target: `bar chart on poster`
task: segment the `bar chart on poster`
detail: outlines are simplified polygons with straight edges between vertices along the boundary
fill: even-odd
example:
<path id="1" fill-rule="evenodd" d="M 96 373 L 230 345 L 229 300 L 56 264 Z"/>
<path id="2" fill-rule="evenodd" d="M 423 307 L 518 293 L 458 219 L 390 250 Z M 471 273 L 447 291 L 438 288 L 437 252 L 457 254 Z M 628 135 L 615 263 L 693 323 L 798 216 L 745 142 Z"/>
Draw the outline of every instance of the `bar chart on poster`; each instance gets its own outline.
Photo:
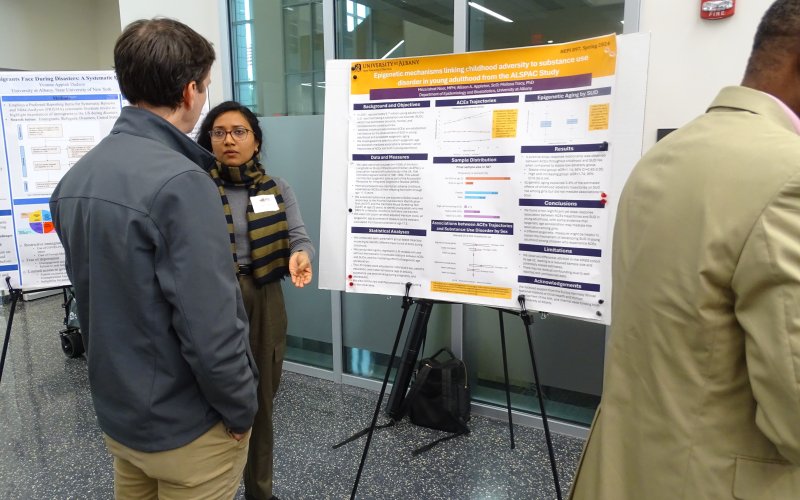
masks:
<path id="1" fill-rule="evenodd" d="M 640 153 L 648 38 L 610 35 L 568 43 L 471 53 L 351 62 L 337 74 L 335 65 L 327 78 L 327 96 L 347 96 L 347 108 L 327 102 L 324 177 L 346 187 L 345 220 L 331 220 L 331 224 L 342 224 L 345 238 L 321 242 L 338 256 L 331 266 L 321 253 L 321 285 L 354 293 L 403 295 L 406 283 L 411 283 L 413 297 L 507 308 L 518 307 L 517 297 L 524 294 L 528 308 L 604 323 L 610 322 L 610 251 L 615 202 L 625 177 Z M 332 124 L 340 114 L 346 114 L 346 134 Z M 336 217 L 327 208 L 322 219 Z M 337 146 L 346 135 L 346 148 Z"/>
<path id="2" fill-rule="evenodd" d="M 63 250 L 55 232 L 49 208 L 49 198 L 60 179 L 75 163 L 109 133 L 124 103 L 114 72 L 0 72 L 0 122 L 2 126 L 2 139 L 0 143 L 0 273 L 11 278 L 14 288 L 32 289 L 69 285 L 64 266 Z"/>

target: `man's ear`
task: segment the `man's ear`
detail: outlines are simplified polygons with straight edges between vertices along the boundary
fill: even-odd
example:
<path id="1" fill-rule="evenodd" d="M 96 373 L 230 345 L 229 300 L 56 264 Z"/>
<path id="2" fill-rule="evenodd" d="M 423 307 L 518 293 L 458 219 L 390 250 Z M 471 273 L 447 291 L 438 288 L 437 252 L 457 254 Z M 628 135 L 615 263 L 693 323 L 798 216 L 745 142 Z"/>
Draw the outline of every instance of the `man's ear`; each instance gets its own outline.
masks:
<path id="1" fill-rule="evenodd" d="M 184 87 L 183 92 L 183 97 L 182 106 L 186 109 L 191 109 L 198 93 L 197 88 L 197 81 L 191 81 Z"/>

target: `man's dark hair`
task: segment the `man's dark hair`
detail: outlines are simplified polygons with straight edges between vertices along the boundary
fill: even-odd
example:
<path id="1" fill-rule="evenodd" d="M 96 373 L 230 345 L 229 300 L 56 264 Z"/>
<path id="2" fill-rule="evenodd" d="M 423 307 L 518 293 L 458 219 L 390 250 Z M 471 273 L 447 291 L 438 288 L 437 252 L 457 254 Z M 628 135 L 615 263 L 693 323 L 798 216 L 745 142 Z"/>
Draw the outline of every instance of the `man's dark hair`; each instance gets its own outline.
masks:
<path id="1" fill-rule="evenodd" d="M 197 83 L 199 92 L 204 92 L 203 82 L 215 59 L 214 49 L 206 39 L 186 25 L 175 20 L 164 18 L 158 18 L 150 20 L 137 20 L 128 25 L 117 41 L 114 50 L 114 64 L 121 92 L 131 104 L 144 103 L 152 106 L 176 109 L 182 102 L 184 88 L 193 81 Z"/>
<path id="2" fill-rule="evenodd" d="M 755 34 L 752 52 L 749 59 L 745 75 L 753 76 L 768 71 L 776 66 L 782 59 L 786 57 L 787 51 L 795 52 L 800 44 L 800 0 L 776 0 L 767 10 L 762 18 Z"/>
<path id="3" fill-rule="evenodd" d="M 257 118 L 255 114 L 247 107 L 235 101 L 226 101 L 212 108 L 204 119 L 200 127 L 196 140 L 200 145 L 209 151 L 212 151 L 211 141 L 209 133 L 213 127 L 214 123 L 218 117 L 224 113 L 232 111 L 240 112 L 247 120 L 253 132 L 256 141 L 261 145 L 263 144 L 262 138 L 263 133 Z"/>

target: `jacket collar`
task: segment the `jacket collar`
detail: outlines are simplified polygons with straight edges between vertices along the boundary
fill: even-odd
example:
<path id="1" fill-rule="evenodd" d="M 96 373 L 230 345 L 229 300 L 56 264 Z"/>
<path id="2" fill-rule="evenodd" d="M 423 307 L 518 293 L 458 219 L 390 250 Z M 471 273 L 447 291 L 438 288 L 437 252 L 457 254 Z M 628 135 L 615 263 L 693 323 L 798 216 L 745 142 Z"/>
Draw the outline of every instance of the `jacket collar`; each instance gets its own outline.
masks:
<path id="1" fill-rule="evenodd" d="M 791 119 L 771 95 L 751 88 L 740 86 L 730 86 L 722 89 L 709 107 L 707 112 L 731 110 L 745 111 L 763 116 L 791 132 L 796 133 Z"/>
<path id="2" fill-rule="evenodd" d="M 161 117 L 147 110 L 133 106 L 126 106 L 122 110 L 120 115 L 110 133 L 113 135 L 122 133 L 147 138 L 161 143 L 182 154 L 205 171 L 209 170 L 215 163 L 215 157 L 210 153 L 170 123 Z"/>

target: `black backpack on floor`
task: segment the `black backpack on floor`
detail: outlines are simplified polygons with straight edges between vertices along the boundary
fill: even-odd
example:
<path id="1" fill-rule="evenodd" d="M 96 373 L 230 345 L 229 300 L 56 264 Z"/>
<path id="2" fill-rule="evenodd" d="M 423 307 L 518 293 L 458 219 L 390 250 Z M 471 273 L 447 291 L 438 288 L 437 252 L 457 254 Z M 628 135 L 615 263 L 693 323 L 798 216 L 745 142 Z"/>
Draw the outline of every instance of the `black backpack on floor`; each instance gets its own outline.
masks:
<path id="1" fill-rule="evenodd" d="M 465 364 L 448 349 L 443 348 L 430 357 L 420 361 L 415 379 L 403 403 L 403 414 L 408 414 L 413 424 L 453 433 L 453 435 L 442 438 L 414 451 L 414 455 L 427 451 L 439 443 L 470 432 L 466 424 L 470 418 L 470 395 Z M 439 360 L 441 354 L 447 354 L 450 359 Z"/>
<path id="2" fill-rule="evenodd" d="M 375 426 L 375 430 L 385 429 L 393 426 L 408 414 L 411 422 L 417 425 L 453 433 L 449 436 L 443 437 L 413 451 L 412 455 L 417 455 L 430 449 L 442 442 L 469 433 L 466 423 L 470 418 L 470 395 L 465 364 L 453 355 L 449 349 L 443 348 L 434 355 L 419 362 L 415 379 L 404 400 L 398 415 L 387 423 Z M 358 432 L 331 448 L 336 449 L 369 433 L 369 427 Z M 448 354 L 450 358 L 442 362 L 438 359 L 442 353 Z"/>

